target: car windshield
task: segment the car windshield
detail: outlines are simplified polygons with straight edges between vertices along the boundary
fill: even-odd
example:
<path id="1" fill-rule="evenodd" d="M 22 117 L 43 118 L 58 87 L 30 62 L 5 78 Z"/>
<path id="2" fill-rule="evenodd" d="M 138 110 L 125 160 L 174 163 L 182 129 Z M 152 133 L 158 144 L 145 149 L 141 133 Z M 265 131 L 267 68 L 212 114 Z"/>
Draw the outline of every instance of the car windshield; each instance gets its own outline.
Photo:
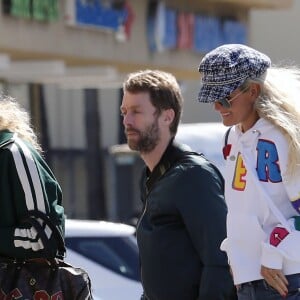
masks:
<path id="1" fill-rule="evenodd" d="M 65 241 L 67 248 L 71 249 L 91 260 L 121 275 L 140 282 L 138 254 L 138 249 L 136 244 L 131 237 L 121 237 L 66 237 Z"/>

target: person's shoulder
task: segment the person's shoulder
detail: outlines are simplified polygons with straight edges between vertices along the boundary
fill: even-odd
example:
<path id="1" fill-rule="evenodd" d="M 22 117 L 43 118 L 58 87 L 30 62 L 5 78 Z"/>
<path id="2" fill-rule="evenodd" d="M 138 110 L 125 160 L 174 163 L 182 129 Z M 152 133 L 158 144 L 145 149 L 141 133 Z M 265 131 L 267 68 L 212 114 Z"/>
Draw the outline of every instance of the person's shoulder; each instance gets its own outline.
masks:
<path id="1" fill-rule="evenodd" d="M 178 166 L 185 175 L 185 176 L 189 176 L 192 174 L 195 176 L 203 176 L 212 177 L 215 179 L 219 179 L 223 180 L 223 178 L 220 171 L 214 163 L 209 160 L 202 154 L 192 152 L 188 154 L 180 161 Z"/>
<path id="2" fill-rule="evenodd" d="M 197 166 L 200 167 L 212 166 L 214 164 L 202 153 L 195 152 L 191 151 L 187 151 L 189 152 L 185 152 L 185 153 L 180 161 L 181 164 L 185 165 L 189 165 L 197 167 Z"/>
<path id="3" fill-rule="evenodd" d="M 0 132 L 0 148 L 3 148 L 10 144 L 14 142 L 14 133 L 11 132 L 7 130 L 3 130 L 1 131 Z"/>
<path id="4" fill-rule="evenodd" d="M 176 159 L 173 160 L 172 166 L 170 170 L 172 172 L 176 172 L 178 176 L 178 174 L 185 173 L 181 175 L 185 177 L 191 173 L 201 175 L 205 175 L 209 176 L 211 175 L 217 178 L 223 178 L 219 170 L 214 163 L 207 159 L 207 157 L 202 153 L 195 151 L 188 146 L 184 144 L 176 143 L 174 148 L 176 152 L 175 157 Z"/>
<path id="5" fill-rule="evenodd" d="M 277 150 L 281 153 L 284 152 L 288 152 L 288 148 L 290 143 L 287 136 L 283 131 L 283 130 L 269 121 L 264 119 L 262 123 L 265 125 L 258 129 L 261 129 L 261 134 L 259 137 L 259 139 L 268 141 L 273 144 L 276 145 Z"/>

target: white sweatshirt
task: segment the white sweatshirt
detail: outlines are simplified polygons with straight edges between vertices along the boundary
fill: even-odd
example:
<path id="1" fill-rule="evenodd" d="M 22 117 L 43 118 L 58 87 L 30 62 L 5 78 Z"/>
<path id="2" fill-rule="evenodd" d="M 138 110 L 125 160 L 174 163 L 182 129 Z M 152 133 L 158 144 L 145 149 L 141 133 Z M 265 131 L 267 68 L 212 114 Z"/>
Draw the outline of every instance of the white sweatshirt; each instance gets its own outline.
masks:
<path id="1" fill-rule="evenodd" d="M 225 177 L 225 198 L 228 206 L 227 227 L 227 237 L 221 245 L 221 249 L 227 252 L 233 275 L 235 284 L 261 279 L 260 270 L 262 265 L 271 268 L 283 270 L 284 274 L 300 273 L 300 262 L 292 261 L 277 248 L 269 243 L 270 235 L 279 222 L 270 210 L 268 205 L 257 188 L 250 174 L 246 169 L 241 154 L 246 147 L 251 154 L 251 158 L 257 170 L 257 176 L 275 204 L 287 219 L 298 214 L 292 203 L 299 204 L 300 192 L 300 165 L 296 170 L 296 174 L 291 178 L 286 176 L 286 169 L 288 161 L 288 144 L 284 135 L 269 122 L 264 119 L 259 119 L 253 127 L 243 134 L 237 125 L 231 128 L 229 136 L 227 149 L 230 149 L 226 162 L 224 177 Z M 288 246 L 293 247 L 293 243 Z"/>

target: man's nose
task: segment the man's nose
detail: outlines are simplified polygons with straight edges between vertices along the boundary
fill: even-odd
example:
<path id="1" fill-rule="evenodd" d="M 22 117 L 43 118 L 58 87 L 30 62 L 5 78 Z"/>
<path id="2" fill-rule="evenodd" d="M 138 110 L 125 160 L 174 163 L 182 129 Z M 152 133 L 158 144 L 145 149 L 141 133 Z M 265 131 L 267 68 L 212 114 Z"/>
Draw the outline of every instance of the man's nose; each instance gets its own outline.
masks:
<path id="1" fill-rule="evenodd" d="M 132 118 L 130 114 L 128 113 L 124 114 L 123 115 L 123 125 L 126 126 L 130 124 L 132 124 Z"/>

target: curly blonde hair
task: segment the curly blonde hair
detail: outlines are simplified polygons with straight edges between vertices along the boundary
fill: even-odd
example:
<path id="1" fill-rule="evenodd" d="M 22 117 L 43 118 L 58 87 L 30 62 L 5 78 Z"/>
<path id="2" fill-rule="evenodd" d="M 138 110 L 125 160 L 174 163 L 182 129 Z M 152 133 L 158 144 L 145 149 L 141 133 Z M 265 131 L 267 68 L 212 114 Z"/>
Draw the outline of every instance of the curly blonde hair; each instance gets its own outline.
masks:
<path id="1" fill-rule="evenodd" d="M 4 130 L 8 130 L 12 132 L 17 133 L 20 138 L 24 140 L 29 142 L 37 151 L 42 152 L 42 150 L 31 124 L 30 119 L 29 113 L 23 108 L 20 105 L 13 97 L 1 95 L 0 98 L 0 131 Z"/>

